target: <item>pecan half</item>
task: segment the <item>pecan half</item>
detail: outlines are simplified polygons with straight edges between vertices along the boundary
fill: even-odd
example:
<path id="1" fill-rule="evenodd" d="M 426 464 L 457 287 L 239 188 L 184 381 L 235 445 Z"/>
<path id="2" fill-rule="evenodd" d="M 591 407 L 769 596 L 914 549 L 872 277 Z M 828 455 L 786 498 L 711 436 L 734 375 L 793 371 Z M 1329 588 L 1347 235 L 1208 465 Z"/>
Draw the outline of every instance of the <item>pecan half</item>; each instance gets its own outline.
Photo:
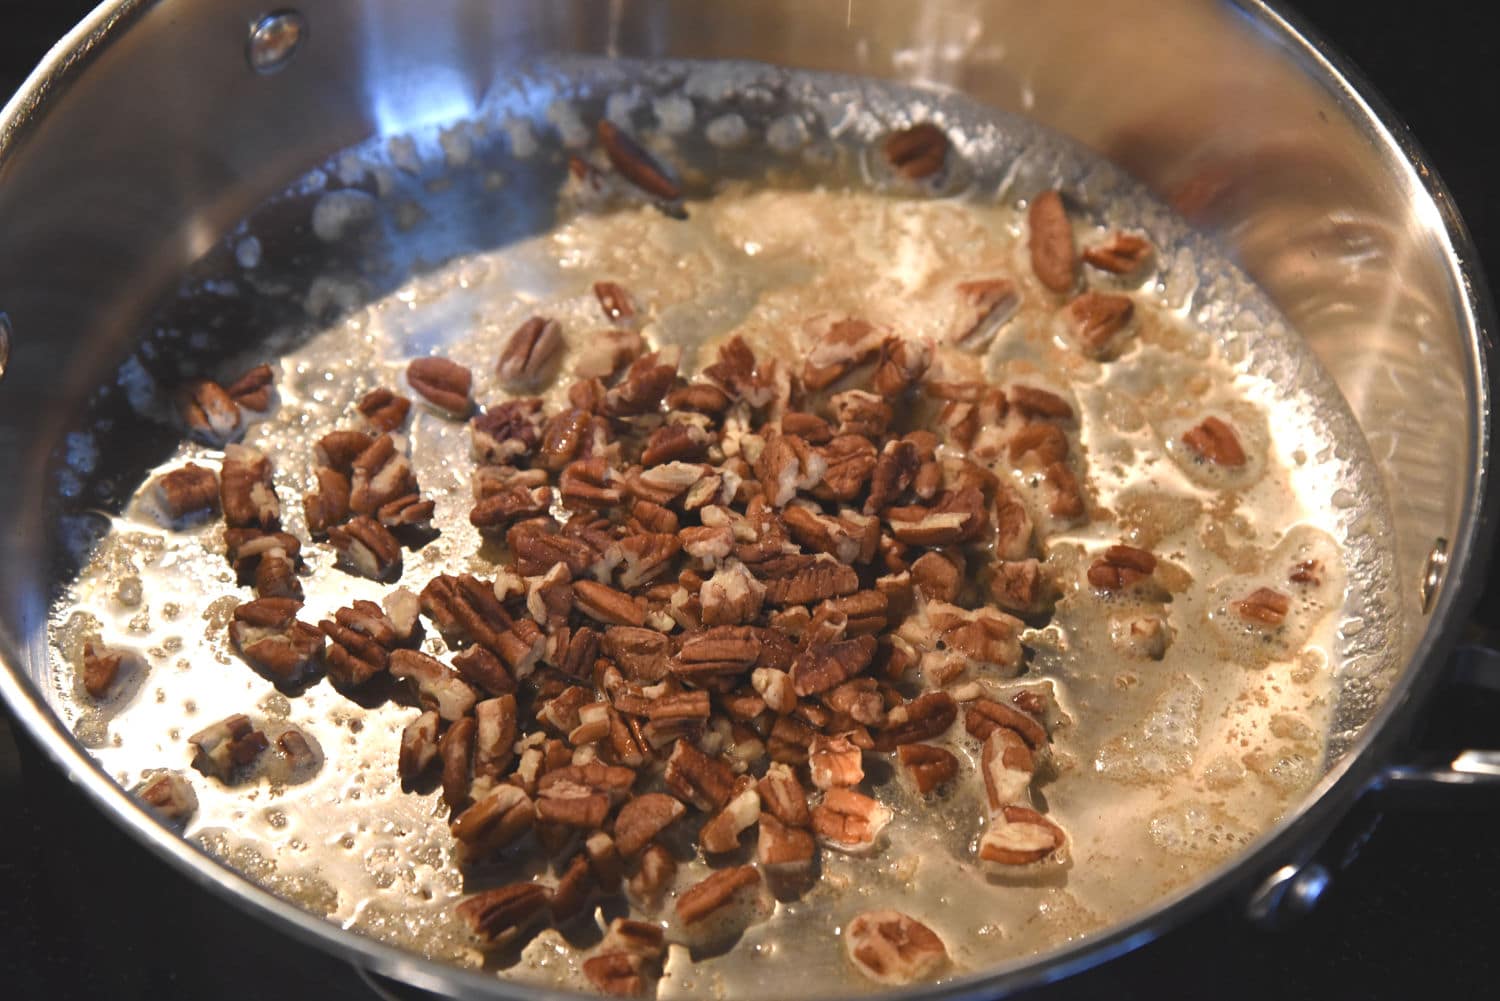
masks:
<path id="1" fill-rule="evenodd" d="M 507 694 L 477 702 L 473 710 L 476 725 L 473 770 L 476 776 L 497 778 L 505 773 L 514 757 L 514 746 L 518 732 L 517 703 L 514 695 Z"/>
<path id="2" fill-rule="evenodd" d="M 401 576 L 403 563 L 400 544 L 385 526 L 371 518 L 360 515 L 342 526 L 328 528 L 328 537 L 338 556 L 336 565 L 347 572 L 376 581 L 389 581 Z"/>
<path id="3" fill-rule="evenodd" d="M 318 467 L 315 472 L 318 489 L 303 496 L 303 507 L 309 533 L 315 538 L 324 538 L 329 528 L 343 523 L 350 516 L 351 483 L 345 474 L 328 467 Z"/>
<path id="4" fill-rule="evenodd" d="M 840 434 L 825 446 L 818 447 L 817 453 L 826 466 L 818 483 L 812 490 L 813 494 L 821 499 L 849 503 L 855 501 L 870 480 L 877 463 L 876 447 L 865 436 L 854 434 Z"/>
<path id="5" fill-rule="evenodd" d="M 669 202 L 681 199 L 681 189 L 665 167 L 631 137 L 607 119 L 601 119 L 596 127 L 599 140 L 612 166 L 629 182 L 649 195 Z"/>
<path id="6" fill-rule="evenodd" d="M 1018 561 L 1005 561 L 996 564 L 989 585 L 989 594 L 994 604 L 1000 608 L 1019 615 L 1032 615 L 1050 611 L 1053 604 L 1050 583 L 1044 573 L 1040 562 L 1036 558 Z"/>
<path id="7" fill-rule="evenodd" d="M 666 766 L 664 781 L 671 791 L 699 810 L 711 813 L 722 810 L 734 793 L 734 775 L 728 764 L 719 759 L 710 757 L 686 741 L 677 741 Z"/>
<path id="8" fill-rule="evenodd" d="M 998 815 L 994 817 L 981 839 L 978 853 L 980 860 L 1011 866 L 1024 865 L 1040 861 L 1058 851 L 1064 844 L 1066 837 L 1062 829 L 1048 818 L 1026 807 L 1010 805 L 1002 808 Z"/>
<path id="9" fill-rule="evenodd" d="M 835 787 L 828 790 L 822 802 L 810 812 L 812 829 L 821 843 L 840 851 L 851 854 L 867 854 L 873 850 L 881 832 L 894 817 L 892 811 L 878 801 L 848 789 Z"/>
<path id="10" fill-rule="evenodd" d="M 441 783 L 443 800 L 450 809 L 456 811 L 468 801 L 471 782 L 471 764 L 476 724 L 470 716 L 457 721 L 445 731 L 439 741 L 439 754 L 441 761 Z"/>
<path id="11" fill-rule="evenodd" d="M 1113 274 L 1126 275 L 1139 271 L 1152 255 L 1152 246 L 1146 239 L 1134 234 L 1116 231 L 1101 242 L 1085 248 L 1082 253 L 1082 260 L 1090 266 Z"/>
<path id="12" fill-rule="evenodd" d="M 1109 360 L 1119 352 L 1119 336 L 1133 317 L 1134 305 L 1130 298 L 1120 294 L 1089 291 L 1081 294 L 1068 304 L 1067 313 L 1075 337 L 1084 356 L 1097 360 Z"/>
<path id="13" fill-rule="evenodd" d="M 1255 590 L 1245 597 L 1232 603 L 1232 607 L 1237 615 L 1244 621 L 1264 626 L 1278 626 L 1283 623 L 1290 609 L 1290 600 L 1288 596 L 1269 588 L 1262 587 Z"/>
<path id="14" fill-rule="evenodd" d="M 921 743 L 906 743 L 897 748 L 898 759 L 909 775 L 918 792 L 924 796 L 956 778 L 959 768 L 958 759 L 953 753 L 943 748 Z"/>
<path id="15" fill-rule="evenodd" d="M 356 514 L 375 515 L 383 505 L 417 492 L 418 487 L 408 459 L 398 451 L 391 434 L 380 434 L 350 462 L 351 480 L 350 507 Z"/>
<path id="16" fill-rule="evenodd" d="M 602 410 L 605 415 L 617 418 L 655 413 L 677 376 L 676 364 L 663 364 L 658 354 L 653 352 L 635 359 L 616 385 L 605 394 Z"/>
<path id="17" fill-rule="evenodd" d="M 955 559 L 951 559 L 943 553 L 933 551 L 925 553 L 912 563 L 910 572 L 912 585 L 927 599 L 951 602 L 956 600 L 961 590 L 963 581 L 963 569 Z M 958 559 L 963 558 L 955 553 Z"/>
<path id="18" fill-rule="evenodd" d="M 1218 417 L 1209 416 L 1182 436 L 1182 444 L 1201 460 L 1229 468 L 1243 467 L 1249 460 L 1232 426 Z"/>
<path id="19" fill-rule="evenodd" d="M 771 579 L 766 582 L 765 601 L 774 606 L 780 606 L 816 603 L 827 599 L 851 594 L 859 589 L 858 573 L 851 567 L 829 559 L 820 559 L 808 566 L 788 576 Z M 761 567 L 752 568 L 760 572 Z"/>
<path id="20" fill-rule="evenodd" d="M 410 400 L 385 387 L 378 387 L 365 394 L 355 408 L 370 426 L 381 432 L 395 431 L 403 425 L 410 410 Z"/>
<path id="21" fill-rule="evenodd" d="M 252 368 L 225 387 L 225 392 L 244 410 L 261 413 L 270 409 L 274 385 L 274 372 L 270 365 L 262 364 Z"/>
<path id="22" fill-rule="evenodd" d="M 880 750 L 890 750 L 900 745 L 929 740 L 947 731 L 957 717 L 957 703 L 948 692 L 930 692 L 888 710 L 886 726 L 878 734 L 876 745 Z"/>
<path id="23" fill-rule="evenodd" d="M 854 967 L 867 978 L 886 985 L 899 985 L 930 979 L 948 965 L 949 957 L 941 938 L 927 926 L 903 913 L 893 910 L 881 910 L 858 914 L 845 928 L 846 951 Z"/>
<path id="24" fill-rule="evenodd" d="M 393 677 L 404 680 L 411 680 L 416 686 L 419 698 L 425 708 L 437 711 L 444 720 L 457 721 L 470 713 L 477 700 L 475 693 L 457 674 L 434 658 L 414 650 L 398 649 L 391 653 L 389 660 L 389 671 Z"/>
<path id="25" fill-rule="evenodd" d="M 425 711 L 404 728 L 401 738 L 398 762 L 398 773 L 404 782 L 414 782 L 436 760 L 438 752 L 438 737 L 440 717 L 435 711 Z"/>
<path id="26" fill-rule="evenodd" d="M 478 500 L 470 511 L 469 520 L 472 525 L 487 534 L 498 534 L 506 530 L 517 521 L 546 514 L 553 503 L 553 492 L 549 486 L 527 487 L 516 482 L 497 490 Z"/>
<path id="27" fill-rule="evenodd" d="M 1157 562 L 1156 557 L 1148 551 L 1121 544 L 1108 547 L 1102 556 L 1088 568 L 1087 577 L 1091 585 L 1104 591 L 1120 591 L 1131 587 L 1154 574 Z"/>
<path id="28" fill-rule="evenodd" d="M 535 387 L 541 384 L 550 366 L 560 353 L 563 344 L 560 325 L 554 320 L 533 315 L 511 334 L 502 350 L 495 371 L 502 384 L 513 390 Z"/>
<path id="29" fill-rule="evenodd" d="M 685 814 L 686 808 L 679 800 L 662 793 L 646 793 L 627 802 L 620 810 L 614 822 L 615 845 L 620 855 L 630 859 L 636 857 L 663 832 Z"/>
<path id="30" fill-rule="evenodd" d="M 810 873 L 816 854 L 816 843 L 811 833 L 805 829 L 789 826 L 770 813 L 763 811 L 759 817 L 757 852 L 757 862 L 773 877 L 801 876 Z"/>
<path id="31" fill-rule="evenodd" d="M 900 542 L 918 546 L 943 546 L 975 541 L 983 534 L 989 523 L 987 510 L 982 492 L 976 488 L 967 487 L 958 490 L 944 492 L 931 507 L 914 506 L 892 507 L 885 511 L 884 517 L 892 535 Z"/>
<path id="32" fill-rule="evenodd" d="M 942 171 L 947 157 L 950 143 L 945 132 L 938 126 L 930 122 L 922 122 L 888 134 L 882 143 L 882 151 L 888 163 L 900 175 L 912 181 L 926 180 Z"/>
<path id="33" fill-rule="evenodd" d="M 405 371 L 408 385 L 433 406 L 451 416 L 466 419 L 473 407 L 471 396 L 472 374 L 468 368 L 444 358 L 436 357 L 425 357 L 412 360 Z"/>
<path id="34" fill-rule="evenodd" d="M 279 681 L 288 682 L 295 680 L 311 666 L 323 647 L 323 635 L 319 630 L 295 618 L 303 605 L 300 601 L 288 598 L 262 598 L 237 606 L 229 627 L 230 637 L 236 649 L 246 661 Z"/>
<path id="35" fill-rule="evenodd" d="M 602 651 L 617 664 L 626 677 L 634 681 L 654 683 L 667 676 L 671 642 L 666 635 L 651 629 L 626 626 L 612 626 L 603 631 Z"/>
<path id="36" fill-rule="evenodd" d="M 155 505 L 166 517 L 171 527 L 179 528 L 200 518 L 216 513 L 219 508 L 219 479 L 212 470 L 191 463 L 157 478 L 151 487 L 151 496 Z"/>
<path id="37" fill-rule="evenodd" d="M 791 767 L 784 763 L 772 763 L 757 784 L 757 791 L 760 797 L 763 815 L 772 815 L 783 824 L 796 828 L 809 828 L 812 822 L 805 792 Z"/>
<path id="38" fill-rule="evenodd" d="M 471 896 L 458 904 L 455 910 L 485 946 L 497 947 L 512 941 L 524 931 L 545 919 L 549 911 L 551 892 L 545 887 L 532 883 L 514 883 Z"/>
<path id="39" fill-rule="evenodd" d="M 603 624 L 642 627 L 645 621 L 645 611 L 644 602 L 606 585 L 590 580 L 577 580 L 573 586 L 575 610 Z"/>
<path id="40" fill-rule="evenodd" d="M 193 767 L 205 774 L 215 776 L 226 782 L 230 780 L 236 769 L 255 760 L 270 745 L 266 735 L 243 714 L 235 714 L 212 724 L 189 737 L 187 742 L 196 750 Z"/>
<path id="41" fill-rule="evenodd" d="M 272 466 L 269 458 L 259 451 L 240 445 L 230 444 L 225 447 L 225 455 L 220 478 L 220 503 L 226 525 L 231 528 L 256 528 L 266 531 L 274 531 L 280 528 L 280 507 L 272 480 Z"/>
<path id="42" fill-rule="evenodd" d="M 214 447 L 222 447 L 240 438 L 246 428 L 240 408 L 224 387 L 210 380 L 204 379 L 191 383 L 182 391 L 178 403 L 179 413 L 190 435 L 196 439 Z"/>
<path id="43" fill-rule="evenodd" d="M 730 626 L 718 626 L 685 636 L 669 667 L 673 674 L 693 678 L 702 678 L 718 675 L 736 675 L 745 673 L 757 664 L 762 656 L 764 648 L 761 631 L 752 627 Z"/>
<path id="44" fill-rule="evenodd" d="M 1072 406 L 1060 396 L 1049 391 L 1027 385 L 1015 384 L 1010 387 L 1008 399 L 1011 406 L 1028 418 L 1041 418 L 1063 420 L 1072 420 L 1075 415 Z"/>
<path id="45" fill-rule="evenodd" d="M 576 783 L 567 781 L 557 781 L 540 791 L 536 806 L 537 819 L 547 823 L 591 831 L 599 829 L 604 823 L 610 807 L 608 796 Z"/>
<path id="46" fill-rule="evenodd" d="M 402 639 L 396 626 L 380 606 L 372 602 L 360 600 L 336 611 L 333 618 L 322 620 L 318 627 L 331 642 L 325 658 L 331 679 L 338 685 L 346 688 L 360 686 L 388 668 L 390 650 Z"/>
<path id="47" fill-rule="evenodd" d="M 817 788 L 825 790 L 836 787 L 851 787 L 859 784 L 864 778 L 861 750 L 845 737 L 829 737 L 820 735 L 814 737 L 809 747 L 809 768 L 812 781 Z"/>
<path id="48" fill-rule="evenodd" d="M 474 417 L 470 422 L 471 450 L 475 459 L 481 462 L 505 465 L 515 464 L 532 455 L 541 441 L 543 426 L 540 400 L 533 398 L 521 398 L 497 405 Z"/>
<path id="49" fill-rule="evenodd" d="M 593 291 L 606 318 L 613 322 L 630 321 L 636 316 L 637 310 L 633 297 L 624 287 L 614 282 L 602 281 L 593 283 Z"/>
<path id="50" fill-rule="evenodd" d="M 1075 283 L 1078 263 L 1071 222 L 1060 193 L 1055 190 L 1040 192 L 1032 201 L 1028 209 L 1029 238 L 1028 247 L 1032 269 L 1041 283 L 1051 291 L 1061 293 L 1069 291 Z"/>

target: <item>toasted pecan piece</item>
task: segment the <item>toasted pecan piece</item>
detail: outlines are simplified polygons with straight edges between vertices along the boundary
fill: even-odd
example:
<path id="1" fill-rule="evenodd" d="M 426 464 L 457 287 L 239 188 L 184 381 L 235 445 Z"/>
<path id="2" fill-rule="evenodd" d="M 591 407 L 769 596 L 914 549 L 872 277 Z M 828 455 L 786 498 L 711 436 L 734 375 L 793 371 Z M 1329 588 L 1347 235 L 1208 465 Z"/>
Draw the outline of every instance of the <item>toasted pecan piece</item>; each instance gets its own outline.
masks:
<path id="1" fill-rule="evenodd" d="M 1028 246 L 1032 268 L 1039 281 L 1051 291 L 1061 293 L 1071 290 L 1075 282 L 1078 263 L 1071 223 L 1060 192 L 1049 190 L 1040 193 L 1032 201 L 1028 209 L 1029 238 Z"/>
<path id="2" fill-rule="evenodd" d="M 927 926 L 905 914 L 894 910 L 880 910 L 861 913 L 851 920 L 845 929 L 846 951 L 851 962 L 860 973 L 879 984 L 898 985 L 930 979 L 948 964 L 949 958 L 941 938 Z"/>

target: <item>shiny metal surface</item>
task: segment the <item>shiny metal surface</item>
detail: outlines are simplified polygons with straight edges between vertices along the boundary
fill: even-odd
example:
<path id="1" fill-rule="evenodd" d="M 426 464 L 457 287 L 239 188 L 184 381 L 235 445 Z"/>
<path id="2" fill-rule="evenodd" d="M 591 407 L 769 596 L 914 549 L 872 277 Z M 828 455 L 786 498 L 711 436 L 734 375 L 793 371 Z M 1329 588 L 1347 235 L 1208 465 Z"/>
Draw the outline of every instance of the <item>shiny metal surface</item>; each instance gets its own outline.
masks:
<path id="1" fill-rule="evenodd" d="M 0 116 L 0 301 L 17 323 L 8 376 L 0 390 L 0 459 L 13 474 L 0 483 L 0 508 L 15 514 L 0 537 L 7 573 L 0 583 L 0 692 L 44 747 L 110 815 L 205 886 L 296 933 L 401 981 L 462 996 L 550 996 L 416 959 L 341 931 L 249 886 L 158 826 L 107 779 L 57 723 L 34 684 L 46 670 L 42 632 L 47 553 L 40 505 L 51 454 L 77 405 L 182 271 L 252 207 L 329 153 L 373 135 L 464 113 L 508 67 L 540 52 L 753 59 L 930 84 L 1031 116 L 1118 161 L 1226 246 L 1311 342 L 1352 406 L 1380 463 L 1395 509 L 1404 592 L 1418 615 L 1431 540 L 1449 538 L 1448 575 L 1382 709 L 1297 815 L 1262 840 L 1234 869 L 1177 895 L 1134 924 L 1083 940 L 1045 967 L 1032 964 L 956 981 L 924 996 L 976 997 L 1054 977 L 1129 949 L 1214 898 L 1306 860 L 1314 836 L 1332 822 L 1372 778 L 1462 620 L 1484 546 L 1490 413 L 1482 329 L 1488 306 L 1461 221 L 1407 134 L 1290 23 L 1264 6 L 1195 0 L 1029 3 L 1007 0 L 704 3 L 697 0 L 536 2 L 328 0 L 303 5 L 308 37 L 284 71 L 262 77 L 238 55 L 263 9 L 239 0 L 126 1 L 104 5 L 60 45 Z M 1416 782 L 1488 774 L 1477 757 L 1411 777 Z"/>
<path id="2" fill-rule="evenodd" d="M 264 15 L 252 28 L 247 43 L 246 56 L 251 67 L 258 73 L 271 74 L 284 69 L 303 42 L 306 31 L 306 19 L 296 10 L 283 10 Z"/>

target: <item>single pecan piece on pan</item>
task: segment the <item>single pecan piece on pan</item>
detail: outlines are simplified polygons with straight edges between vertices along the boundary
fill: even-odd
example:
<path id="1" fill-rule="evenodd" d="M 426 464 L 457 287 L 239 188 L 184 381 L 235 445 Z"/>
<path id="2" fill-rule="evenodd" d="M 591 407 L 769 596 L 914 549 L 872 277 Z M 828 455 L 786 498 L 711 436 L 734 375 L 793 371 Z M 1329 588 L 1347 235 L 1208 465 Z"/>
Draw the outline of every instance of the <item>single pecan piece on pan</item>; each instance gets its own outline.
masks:
<path id="1" fill-rule="evenodd" d="M 945 164 L 950 144 L 946 134 L 939 126 L 930 122 L 921 122 L 887 135 L 882 145 L 882 152 L 894 171 L 911 181 L 922 181 L 939 173 Z"/>
<path id="2" fill-rule="evenodd" d="M 467 418 L 473 407 L 471 395 L 472 383 L 472 374 L 468 368 L 441 357 L 425 357 L 412 360 L 408 365 L 406 373 L 407 381 L 411 388 L 437 409 L 457 418 Z"/>
<path id="3" fill-rule="evenodd" d="M 1201 460 L 1223 467 L 1236 468 L 1244 466 L 1248 460 L 1245 452 L 1232 426 L 1218 417 L 1209 416 L 1182 436 L 1182 444 Z"/>
<path id="4" fill-rule="evenodd" d="M 880 984 L 899 985 L 930 979 L 947 966 L 949 959 L 943 940 L 926 925 L 903 913 L 893 910 L 863 912 L 850 921 L 845 930 L 846 950 L 853 965 L 866 977 Z"/>
<path id="5" fill-rule="evenodd" d="M 560 325 L 554 320 L 539 316 L 531 316 L 508 337 L 497 364 L 495 373 L 506 387 L 513 390 L 536 387 L 542 383 L 552 363 L 559 355 L 563 345 Z"/>
<path id="6" fill-rule="evenodd" d="M 1032 268 L 1038 279 L 1049 290 L 1060 293 L 1068 292 L 1075 283 L 1078 263 L 1071 223 L 1060 192 L 1049 190 L 1036 195 L 1028 209 L 1029 240 L 1028 246 Z"/>

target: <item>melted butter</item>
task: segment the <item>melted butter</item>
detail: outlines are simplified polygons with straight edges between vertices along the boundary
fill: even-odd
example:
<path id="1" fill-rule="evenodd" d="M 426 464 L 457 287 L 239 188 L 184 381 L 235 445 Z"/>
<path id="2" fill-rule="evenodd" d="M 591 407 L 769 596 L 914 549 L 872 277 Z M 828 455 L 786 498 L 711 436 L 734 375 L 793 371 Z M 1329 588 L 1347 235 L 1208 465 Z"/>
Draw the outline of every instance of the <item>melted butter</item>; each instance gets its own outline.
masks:
<path id="1" fill-rule="evenodd" d="M 375 385 L 398 386 L 409 357 L 436 352 L 472 368 L 479 402 L 504 399 L 492 371 L 504 338 L 534 312 L 559 320 L 571 360 L 605 324 L 590 288 L 597 279 L 623 283 L 643 308 L 646 340 L 682 349 L 684 372 L 696 368 L 718 340 L 738 332 L 764 356 L 795 362 L 808 351 L 806 318 L 816 313 L 859 315 L 902 335 L 946 343 L 960 317 L 954 283 L 1003 275 L 1019 284 L 1023 305 L 980 353 L 942 346 L 937 364 L 945 376 L 1049 386 L 1073 402 L 1079 418 L 1070 432 L 1097 518 L 1080 526 L 1055 526 L 1045 556 L 1063 594 L 1051 629 L 1027 635 L 1036 659 L 1023 681 L 1051 678 L 1067 715 L 1034 788 L 1035 801 L 1070 834 L 1065 862 L 1015 874 L 978 869 L 970 860 L 984 821 L 973 744 L 956 726 L 947 740 L 966 767 L 953 791 L 925 802 L 873 763 L 870 780 L 897 814 L 873 859 L 823 852 L 823 880 L 745 933 L 733 951 L 669 961 L 662 997 L 752 994 L 771 968 L 793 970 L 809 996 L 853 984 L 836 935 L 856 912 L 891 905 L 926 921 L 947 941 L 958 973 L 1043 951 L 1118 921 L 1219 863 L 1277 820 L 1322 771 L 1339 654 L 1335 631 L 1347 595 L 1337 541 L 1346 524 L 1326 500 L 1349 475 L 1321 424 L 1284 404 L 1288 388 L 1234 363 L 1149 279 L 1132 291 L 1138 314 L 1132 346 L 1109 365 L 1080 360 L 1053 318 L 1058 302 L 1035 283 L 1025 259 L 1023 214 L 1016 206 L 891 198 L 868 193 L 734 189 L 691 207 L 686 224 L 645 208 L 574 218 L 549 233 L 439 268 L 356 312 L 289 354 L 267 359 L 276 367 L 281 404 L 244 439 L 273 456 L 286 529 L 306 537 L 299 499 L 310 487 L 313 441 L 350 420 L 354 402 Z M 361 707 L 320 682 L 288 700 L 231 653 L 224 625 L 236 602 L 250 598 L 224 563 L 221 528 L 164 532 L 138 498 L 117 520 L 54 614 L 57 701 L 106 768 L 128 787 L 147 769 L 188 765 L 190 733 L 235 711 L 268 715 L 311 734 L 328 759 L 318 776 L 292 787 L 256 781 L 231 787 L 189 772 L 201 805 L 185 833 L 241 872 L 332 921 L 425 954 L 481 964 L 450 911 L 463 889 L 437 793 L 404 793 L 394 771 L 401 730 L 416 710 L 390 703 Z M 467 520 L 471 463 L 466 428 L 417 405 L 408 435 L 414 468 L 444 533 L 406 561 L 402 584 L 417 589 L 438 572 L 493 573 Z M 1262 584 L 1286 591 L 1283 563 L 1312 551 L 1326 564 L 1324 579 L 1277 630 L 1246 629 L 1227 605 Z M 148 667 L 137 688 L 101 708 L 79 697 L 73 679 L 83 638 L 140 649 Z M 1107 598 L 1089 590 L 1083 574 L 1096 553 L 1118 540 L 1154 549 L 1167 594 Z M 1211 412 L 1240 428 L 1252 462 L 1234 474 L 1199 466 L 1178 447 L 1182 431 Z M 327 545 L 307 545 L 306 622 L 388 587 L 338 573 Z M 512 958 L 516 977 L 577 984 L 578 950 L 552 932 Z M 1128 659 L 1111 640 L 1111 622 L 1145 613 L 1165 617 L 1174 638 L 1161 661 Z M 993 466 L 1043 510 L 1040 485 L 999 458 Z M 162 469 L 190 460 L 213 466 L 220 454 L 188 443 Z M 568 360 L 545 395 L 555 409 L 572 377 Z M 679 875 L 680 887 L 702 877 L 696 865 Z"/>

